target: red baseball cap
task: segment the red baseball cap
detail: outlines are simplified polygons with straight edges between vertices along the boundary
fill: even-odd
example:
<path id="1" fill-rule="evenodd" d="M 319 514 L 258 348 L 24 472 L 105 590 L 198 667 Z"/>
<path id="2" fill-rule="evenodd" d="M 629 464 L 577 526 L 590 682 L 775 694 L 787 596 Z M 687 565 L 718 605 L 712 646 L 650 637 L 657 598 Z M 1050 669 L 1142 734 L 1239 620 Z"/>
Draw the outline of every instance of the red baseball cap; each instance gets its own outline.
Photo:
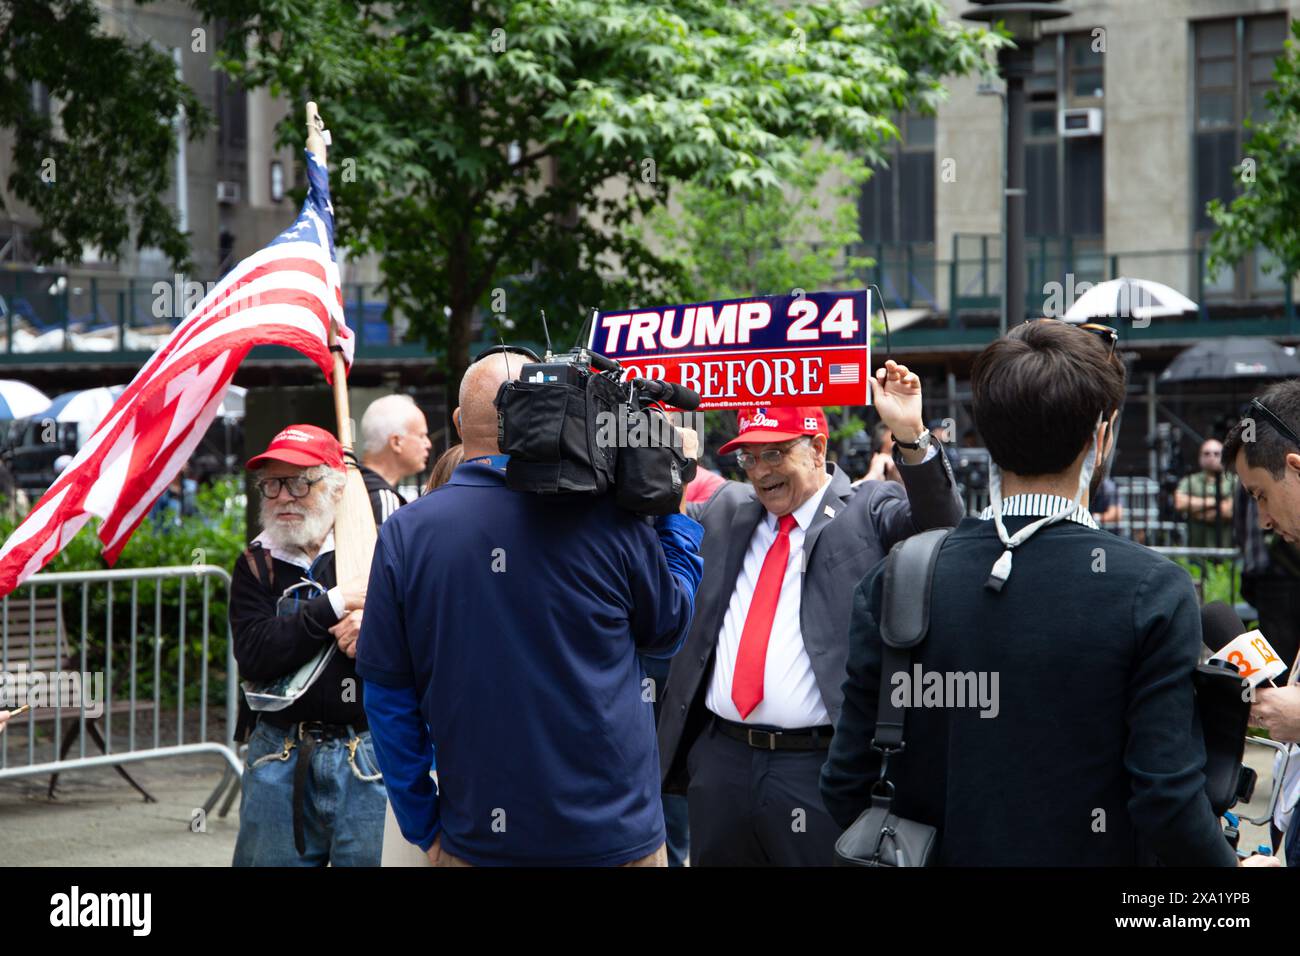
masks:
<path id="1" fill-rule="evenodd" d="M 323 464 L 341 471 L 344 467 L 341 445 L 332 433 L 316 426 L 305 424 L 295 424 L 287 427 L 274 437 L 264 452 L 248 460 L 246 468 L 253 471 L 269 461 L 274 460 L 304 467 Z"/>
<path id="2" fill-rule="evenodd" d="M 802 436 L 829 435 L 826 420 L 821 408 L 806 406 L 791 407 L 762 407 L 738 410 L 739 435 L 719 448 L 719 454 L 726 454 L 747 443 L 772 443 L 790 440 Z"/>

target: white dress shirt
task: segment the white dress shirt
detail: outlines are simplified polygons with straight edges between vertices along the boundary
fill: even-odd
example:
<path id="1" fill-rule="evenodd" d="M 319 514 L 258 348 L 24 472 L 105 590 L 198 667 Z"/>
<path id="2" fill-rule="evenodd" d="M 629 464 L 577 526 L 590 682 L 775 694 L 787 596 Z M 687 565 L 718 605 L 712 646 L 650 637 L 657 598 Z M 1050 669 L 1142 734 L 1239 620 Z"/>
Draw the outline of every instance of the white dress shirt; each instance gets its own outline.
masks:
<path id="1" fill-rule="evenodd" d="M 790 551 L 766 654 L 762 700 L 743 722 L 791 729 L 826 725 L 830 722 L 802 636 L 800 614 L 804 564 L 803 544 L 807 530 L 820 509 L 831 478 L 828 473 L 822 487 L 793 513 L 797 526 L 789 533 Z M 719 633 L 715 661 L 705 703 L 708 710 L 724 719 L 740 722 L 741 717 L 730 695 L 741 637 L 763 562 L 777 535 L 778 517 L 767 511 L 752 536 Z"/>

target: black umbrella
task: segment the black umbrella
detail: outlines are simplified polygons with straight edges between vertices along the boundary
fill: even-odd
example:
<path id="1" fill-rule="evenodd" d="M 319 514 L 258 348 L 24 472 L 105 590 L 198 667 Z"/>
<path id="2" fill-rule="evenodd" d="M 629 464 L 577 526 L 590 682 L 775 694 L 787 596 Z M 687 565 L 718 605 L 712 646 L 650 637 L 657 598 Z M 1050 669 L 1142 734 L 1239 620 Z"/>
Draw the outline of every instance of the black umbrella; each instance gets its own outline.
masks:
<path id="1" fill-rule="evenodd" d="M 1203 341 L 1181 352 L 1160 375 L 1159 383 L 1207 381 L 1228 381 L 1248 379 L 1278 379 L 1300 377 L 1300 358 L 1268 338 L 1260 337 L 1231 336 Z"/>

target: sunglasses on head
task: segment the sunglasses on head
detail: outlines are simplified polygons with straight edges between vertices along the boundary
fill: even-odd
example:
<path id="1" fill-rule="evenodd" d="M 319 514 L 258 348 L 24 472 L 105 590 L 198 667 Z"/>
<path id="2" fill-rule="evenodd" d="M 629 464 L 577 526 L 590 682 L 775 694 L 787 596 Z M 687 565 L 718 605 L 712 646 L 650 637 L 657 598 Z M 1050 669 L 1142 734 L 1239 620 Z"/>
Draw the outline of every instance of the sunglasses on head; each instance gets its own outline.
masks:
<path id="1" fill-rule="evenodd" d="M 1088 322 L 1079 324 L 1071 323 L 1063 323 L 1069 326 L 1099 337 L 1107 348 L 1109 357 L 1114 354 L 1118 339 L 1118 332 L 1115 328 L 1101 324 Z M 1063 320 L 1052 318 L 1042 318 L 1037 320 L 1041 322 L 1060 322 Z"/>
<path id="2" fill-rule="evenodd" d="M 1114 353 L 1118 339 L 1118 333 L 1115 328 L 1097 323 L 1085 323 L 1074 326 L 1083 331 L 1100 337 L 1108 349 L 1108 357 Z"/>
<path id="3" fill-rule="evenodd" d="M 1264 405 L 1257 397 L 1250 401 L 1249 411 L 1258 413 L 1281 435 L 1293 444 L 1300 448 L 1300 437 L 1278 416 Z"/>

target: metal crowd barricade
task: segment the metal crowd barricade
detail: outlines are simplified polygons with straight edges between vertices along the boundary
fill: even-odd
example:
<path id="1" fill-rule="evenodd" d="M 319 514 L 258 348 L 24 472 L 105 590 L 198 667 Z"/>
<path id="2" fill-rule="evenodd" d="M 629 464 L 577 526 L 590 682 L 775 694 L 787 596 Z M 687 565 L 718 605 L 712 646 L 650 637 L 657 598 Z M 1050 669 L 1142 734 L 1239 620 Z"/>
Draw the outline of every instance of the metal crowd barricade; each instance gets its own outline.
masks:
<path id="1" fill-rule="evenodd" d="M 225 760 L 223 777 L 203 807 L 207 814 L 225 794 L 221 815 L 228 813 L 243 766 L 234 740 L 239 689 L 228 617 L 225 613 L 213 628 L 211 603 L 229 598 L 230 576 L 226 569 L 211 564 L 37 574 L 0 601 L 0 707 L 11 710 L 29 701 L 33 709 L 11 719 L 0 737 L 0 780 L 51 774 L 50 794 L 61 771 L 112 766 L 149 800 L 153 799 L 128 773 L 126 765 L 149 760 L 214 753 Z M 100 754 L 87 753 L 87 736 L 99 746 Z M 224 638 L 224 654 L 212 637 L 215 630 Z M 199 640 L 194 648 L 187 644 L 197 626 Z M 75 738 L 80 747 L 70 755 Z"/>
<path id="2" fill-rule="evenodd" d="M 1229 578 L 1225 581 L 1227 595 L 1231 595 L 1227 602 L 1246 620 L 1250 620 L 1255 613 L 1253 608 L 1235 598 L 1240 589 L 1241 569 L 1240 562 L 1241 554 L 1238 549 L 1230 547 L 1202 547 L 1198 548 L 1179 546 L 1148 546 L 1151 550 L 1173 559 L 1180 559 L 1199 569 L 1199 577 L 1193 575 L 1199 600 L 1203 605 L 1211 599 L 1206 593 L 1206 586 L 1210 579 L 1211 566 L 1225 567 Z"/>

